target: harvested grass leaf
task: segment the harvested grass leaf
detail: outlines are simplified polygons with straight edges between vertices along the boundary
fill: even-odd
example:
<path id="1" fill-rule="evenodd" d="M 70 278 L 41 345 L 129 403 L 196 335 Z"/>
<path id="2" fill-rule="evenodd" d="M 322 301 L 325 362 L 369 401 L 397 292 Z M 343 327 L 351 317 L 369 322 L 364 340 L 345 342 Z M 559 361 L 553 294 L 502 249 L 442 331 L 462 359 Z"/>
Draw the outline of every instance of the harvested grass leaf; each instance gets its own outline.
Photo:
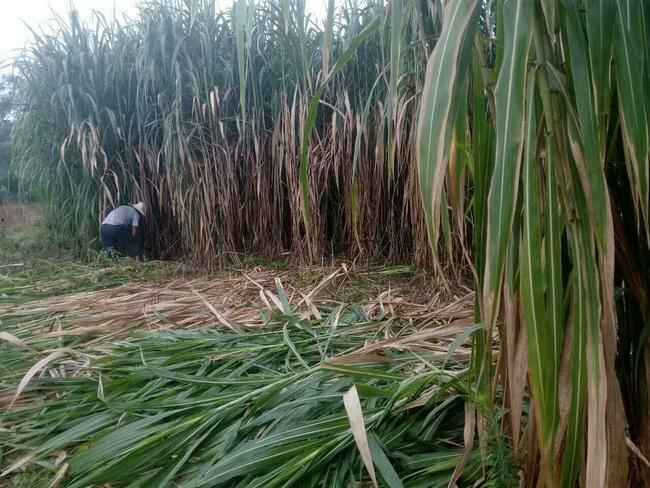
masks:
<path id="1" fill-rule="evenodd" d="M 10 410 L 33 378 L 51 363 L 71 353 L 70 349 L 60 349 L 62 350 L 53 351 L 45 357 L 40 360 L 28 370 L 18 385 L 15 393 L 8 407 Z"/>
<path id="2" fill-rule="evenodd" d="M 344 404 L 356 445 L 361 455 L 364 464 L 370 476 L 375 487 L 378 487 L 372 456 L 370 449 L 359 396 L 355 385 L 353 385 L 343 397 Z"/>

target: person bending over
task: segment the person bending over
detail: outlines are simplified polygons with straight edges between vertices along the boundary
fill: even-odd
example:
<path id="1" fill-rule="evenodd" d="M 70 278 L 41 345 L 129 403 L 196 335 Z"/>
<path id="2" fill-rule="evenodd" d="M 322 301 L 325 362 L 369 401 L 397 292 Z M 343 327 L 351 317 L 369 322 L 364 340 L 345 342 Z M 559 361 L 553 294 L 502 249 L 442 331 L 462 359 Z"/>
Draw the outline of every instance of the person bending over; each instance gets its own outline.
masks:
<path id="1" fill-rule="evenodd" d="M 110 212 L 102 222 L 100 232 L 101 240 L 106 253 L 110 258 L 118 254 L 136 258 L 140 261 L 144 261 L 144 220 L 146 208 L 142 201 L 132 205 L 123 205 L 116 208 Z"/>

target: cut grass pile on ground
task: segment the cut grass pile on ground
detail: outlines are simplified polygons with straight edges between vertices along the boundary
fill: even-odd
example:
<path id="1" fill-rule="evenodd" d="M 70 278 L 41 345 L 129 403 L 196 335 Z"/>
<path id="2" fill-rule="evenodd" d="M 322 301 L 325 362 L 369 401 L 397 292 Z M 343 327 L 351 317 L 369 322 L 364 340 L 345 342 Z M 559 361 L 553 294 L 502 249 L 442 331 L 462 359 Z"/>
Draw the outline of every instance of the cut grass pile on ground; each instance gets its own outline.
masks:
<path id="1" fill-rule="evenodd" d="M 43 292 L 7 289 L 0 307 L 0 353 L 3 359 L 0 369 L 0 465 L 3 476 L 17 486 L 22 482 L 71 487 L 106 486 L 152 487 L 173 486 L 200 487 L 348 487 L 371 481 L 370 466 L 380 486 L 445 487 L 462 455 L 464 404 L 468 397 L 465 374 L 470 351 L 463 343 L 471 332 L 472 294 L 463 289 L 455 296 L 426 293 L 413 284 L 421 279 L 403 268 L 351 271 L 347 266 L 305 269 L 300 272 L 254 269 L 224 273 L 211 278 L 169 279 L 170 271 L 154 263 L 130 270 L 127 263 L 112 268 L 68 266 L 67 283 L 83 283 L 82 277 L 95 275 L 87 289 L 47 287 L 45 273 L 37 284 Z M 463 481 L 490 483 L 474 454 L 470 456 Z M 10 276 L 18 289 L 22 286 L 20 273 Z M 367 298 L 354 305 L 345 299 L 362 295 Z M 357 423 L 362 412 L 365 428 Z"/>
<path id="2" fill-rule="evenodd" d="M 368 322 L 360 310 L 349 309 L 341 313 L 334 311 L 320 321 L 300 319 L 292 314 L 279 316 L 262 331 L 239 334 L 229 331 L 178 331 L 162 333 L 115 344 L 110 353 L 98 359 L 82 353 L 68 354 L 46 366 L 57 373 L 33 380 L 28 389 L 39 398 L 3 414 L 4 429 L 0 441 L 6 456 L 16 462 L 8 471 L 28 460 L 67 477 L 66 487 L 84 487 L 112 483 L 116 486 L 219 486 L 343 486 L 368 478 L 347 417 L 358 411 L 346 412 L 343 397 L 354 386 L 359 395 L 370 448 L 379 477 L 391 486 L 402 486 L 397 477 L 407 486 L 445 486 L 461 452 L 463 409 L 463 366 L 451 360 L 444 371 L 426 364 L 433 359 L 424 339 L 419 343 L 397 337 L 379 346 L 364 349 L 364 344 L 385 341 L 385 323 Z M 477 476 L 476 465 L 466 476 Z"/>

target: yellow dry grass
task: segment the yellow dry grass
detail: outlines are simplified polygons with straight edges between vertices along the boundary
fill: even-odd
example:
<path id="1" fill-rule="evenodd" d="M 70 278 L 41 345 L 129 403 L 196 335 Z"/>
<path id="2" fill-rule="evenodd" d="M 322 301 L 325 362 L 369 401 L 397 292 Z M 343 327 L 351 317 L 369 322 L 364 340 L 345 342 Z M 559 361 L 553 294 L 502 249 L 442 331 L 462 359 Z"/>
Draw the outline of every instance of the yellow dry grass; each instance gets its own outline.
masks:
<path id="1" fill-rule="evenodd" d="M 472 321 L 473 292 L 460 287 L 456 294 L 436 292 L 434 287 L 425 287 L 406 280 L 373 282 L 371 287 L 361 274 L 350 272 L 346 266 L 308 269 L 311 279 L 305 284 L 305 272 L 271 270 L 260 268 L 222 273 L 217 276 L 191 279 L 173 279 L 163 282 L 135 282 L 114 288 L 53 297 L 26 303 L 0 305 L 0 316 L 20 320 L 38 338 L 79 337 L 87 346 L 127 337 L 139 331 L 152 331 L 220 327 L 240 330 L 263 326 L 269 314 L 281 313 L 288 304 L 292 311 L 306 318 L 319 318 L 323 306 L 332 309 L 352 305 L 348 298 L 357 299 L 360 285 L 367 295 L 359 303 L 367 317 L 401 321 L 414 330 L 445 327 L 445 332 L 437 335 L 448 343 Z"/>

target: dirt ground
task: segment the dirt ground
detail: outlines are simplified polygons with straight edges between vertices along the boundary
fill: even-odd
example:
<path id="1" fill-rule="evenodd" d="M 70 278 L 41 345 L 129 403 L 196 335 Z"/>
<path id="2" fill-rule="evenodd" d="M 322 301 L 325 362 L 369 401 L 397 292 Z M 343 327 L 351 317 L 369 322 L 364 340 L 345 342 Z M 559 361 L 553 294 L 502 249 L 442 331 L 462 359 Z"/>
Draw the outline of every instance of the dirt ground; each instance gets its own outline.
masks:
<path id="1" fill-rule="evenodd" d="M 40 211 L 34 204 L 8 203 L 0 203 L 0 229 L 4 230 L 24 226 L 32 226 L 37 222 L 40 217 Z"/>

